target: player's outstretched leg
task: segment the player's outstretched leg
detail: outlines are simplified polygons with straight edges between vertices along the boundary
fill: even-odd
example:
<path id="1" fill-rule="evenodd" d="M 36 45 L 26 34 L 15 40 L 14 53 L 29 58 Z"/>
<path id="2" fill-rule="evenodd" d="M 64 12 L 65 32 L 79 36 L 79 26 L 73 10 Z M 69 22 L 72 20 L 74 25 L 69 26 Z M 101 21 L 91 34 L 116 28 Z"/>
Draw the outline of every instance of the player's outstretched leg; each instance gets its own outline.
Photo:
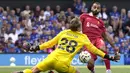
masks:
<path id="1" fill-rule="evenodd" d="M 105 46 L 105 42 L 101 39 L 100 38 L 97 42 L 97 48 L 100 48 L 100 50 L 107 54 L 108 54 L 108 53 Z M 110 60 L 104 59 L 104 61 L 106 68 L 106 73 L 111 73 L 110 66 Z"/>
<path id="2" fill-rule="evenodd" d="M 15 73 L 40 73 L 40 70 L 36 67 L 31 68 L 33 69 L 26 69 L 22 71 L 16 72 L 12 72 Z"/>
<path id="3" fill-rule="evenodd" d="M 33 73 L 31 69 L 26 69 L 22 71 L 12 72 L 15 73 Z"/>
<path id="4" fill-rule="evenodd" d="M 94 68 L 94 60 L 92 59 L 90 59 L 88 63 L 87 68 L 92 72 L 90 73 L 95 73 Z"/>
<path id="5" fill-rule="evenodd" d="M 104 59 L 104 61 L 106 68 L 106 73 L 112 73 L 110 67 L 110 60 Z M 107 54 L 106 50 L 105 53 Z"/>

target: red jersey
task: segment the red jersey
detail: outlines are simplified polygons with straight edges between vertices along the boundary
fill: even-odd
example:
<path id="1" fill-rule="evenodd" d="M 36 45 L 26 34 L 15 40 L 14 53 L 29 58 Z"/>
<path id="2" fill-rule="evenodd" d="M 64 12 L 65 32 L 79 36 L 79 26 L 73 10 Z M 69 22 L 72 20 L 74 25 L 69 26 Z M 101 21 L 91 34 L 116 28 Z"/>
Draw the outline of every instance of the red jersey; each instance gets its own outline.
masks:
<path id="1" fill-rule="evenodd" d="M 103 21 L 91 15 L 85 13 L 81 15 L 80 18 L 80 19 L 82 23 L 82 32 L 87 35 L 90 40 L 93 40 L 97 38 L 102 38 L 102 33 L 106 31 Z"/>

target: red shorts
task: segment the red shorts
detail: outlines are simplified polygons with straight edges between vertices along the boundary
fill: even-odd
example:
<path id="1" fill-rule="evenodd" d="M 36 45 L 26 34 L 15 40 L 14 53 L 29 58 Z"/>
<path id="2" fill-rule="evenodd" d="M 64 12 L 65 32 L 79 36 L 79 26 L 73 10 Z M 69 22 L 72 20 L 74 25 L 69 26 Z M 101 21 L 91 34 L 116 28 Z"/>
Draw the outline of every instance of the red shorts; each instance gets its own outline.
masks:
<path id="1" fill-rule="evenodd" d="M 99 49 L 103 47 L 105 48 L 105 44 L 102 38 L 98 38 L 91 40 L 90 38 L 91 43 Z M 93 60 L 94 58 L 94 62 L 97 58 L 97 55 L 94 54 L 90 52 L 90 53 L 92 57 Z"/>

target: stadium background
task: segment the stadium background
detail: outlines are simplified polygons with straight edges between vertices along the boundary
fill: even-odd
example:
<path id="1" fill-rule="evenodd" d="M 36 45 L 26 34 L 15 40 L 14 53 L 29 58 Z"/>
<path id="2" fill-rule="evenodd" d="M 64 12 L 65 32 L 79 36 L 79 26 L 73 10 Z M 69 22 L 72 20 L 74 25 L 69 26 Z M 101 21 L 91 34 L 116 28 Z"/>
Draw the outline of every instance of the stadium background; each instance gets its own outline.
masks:
<path id="1" fill-rule="evenodd" d="M 14 64 L 18 66 L 30 66 L 34 65 L 43 58 L 45 58 L 47 54 L 53 51 L 55 47 L 51 48 L 47 49 L 49 50 L 38 51 L 38 52 L 34 54 L 33 52 L 27 52 L 24 50 L 28 47 L 27 46 L 23 46 L 21 45 L 28 42 L 33 44 L 34 45 L 40 44 L 52 38 L 61 31 L 68 28 L 70 19 L 75 16 L 79 16 L 82 12 L 83 13 L 88 11 L 91 4 L 94 0 L 85 0 L 83 1 L 81 0 L 79 4 L 77 4 L 76 0 L 26 0 L 0 0 L 0 51 L 0 58 L 2 59 L 0 63 L 0 66 L 7 66 L 11 65 L 13 66 Z M 107 31 L 109 32 L 112 38 L 116 41 L 116 45 L 119 49 L 120 47 L 121 57 L 121 61 L 117 62 L 118 63 L 112 62 L 110 63 L 113 65 L 130 65 L 130 15 L 129 0 L 119 0 L 121 1 L 113 0 L 96 0 L 98 1 L 102 4 L 102 8 L 106 8 L 107 10 L 104 16 L 101 12 L 99 16 L 99 17 L 103 19 L 105 23 Z M 78 66 L 82 66 L 81 62 L 78 61 L 78 54 L 73 61 L 72 65 Z M 111 46 L 106 41 L 106 47 L 109 51 L 110 55 L 114 53 Z M 98 57 L 98 61 L 95 63 L 98 65 L 104 65 L 102 59 Z M 113 9 L 118 8 L 118 10 L 117 10 L 114 15 L 113 10 Z M 111 18 L 114 16 L 116 18 Z M 48 11 L 45 9 L 48 8 Z M 14 60 L 15 57 L 15 62 Z"/>

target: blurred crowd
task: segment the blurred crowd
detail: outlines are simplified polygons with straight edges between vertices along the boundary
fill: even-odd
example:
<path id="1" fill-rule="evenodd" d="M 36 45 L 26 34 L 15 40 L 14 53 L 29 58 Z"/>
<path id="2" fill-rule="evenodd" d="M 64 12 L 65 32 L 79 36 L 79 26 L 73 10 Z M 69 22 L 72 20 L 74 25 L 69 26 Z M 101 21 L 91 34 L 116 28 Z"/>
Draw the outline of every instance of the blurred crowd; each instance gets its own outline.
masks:
<path id="1" fill-rule="evenodd" d="M 69 28 L 69 23 L 72 18 L 76 16 L 78 16 L 83 13 L 87 13 L 89 12 L 89 8 L 87 7 L 85 2 L 83 2 L 80 0 L 74 0 L 73 7 L 68 8 L 65 10 L 64 10 L 58 5 L 53 9 L 49 6 L 44 7 L 36 6 L 35 9 L 31 8 L 31 6 L 30 5 L 26 5 L 24 9 L 20 8 L 12 8 L 8 6 L 4 8 L 2 7 L 0 7 L 0 53 L 32 53 L 34 52 L 29 52 L 25 50 L 29 47 L 26 45 L 22 45 L 26 43 L 30 43 L 33 45 L 37 45 L 45 42 L 53 38 L 54 37 L 61 31 Z M 130 10 L 127 11 L 124 7 L 120 10 L 119 11 L 117 6 L 113 6 L 111 10 L 109 11 L 108 11 L 106 6 L 104 5 L 102 5 L 102 9 L 101 13 L 99 13 L 98 17 L 102 19 L 104 22 L 107 30 L 110 34 L 111 38 L 116 42 L 115 44 L 117 48 L 119 48 L 121 53 L 128 54 L 130 54 Z M 46 50 L 39 51 L 36 53 L 48 53 L 52 52 L 55 48 L 55 45 L 53 48 L 49 48 Z M 109 53 L 114 53 L 114 51 L 108 42 L 106 42 L 106 47 L 109 51 Z"/>

